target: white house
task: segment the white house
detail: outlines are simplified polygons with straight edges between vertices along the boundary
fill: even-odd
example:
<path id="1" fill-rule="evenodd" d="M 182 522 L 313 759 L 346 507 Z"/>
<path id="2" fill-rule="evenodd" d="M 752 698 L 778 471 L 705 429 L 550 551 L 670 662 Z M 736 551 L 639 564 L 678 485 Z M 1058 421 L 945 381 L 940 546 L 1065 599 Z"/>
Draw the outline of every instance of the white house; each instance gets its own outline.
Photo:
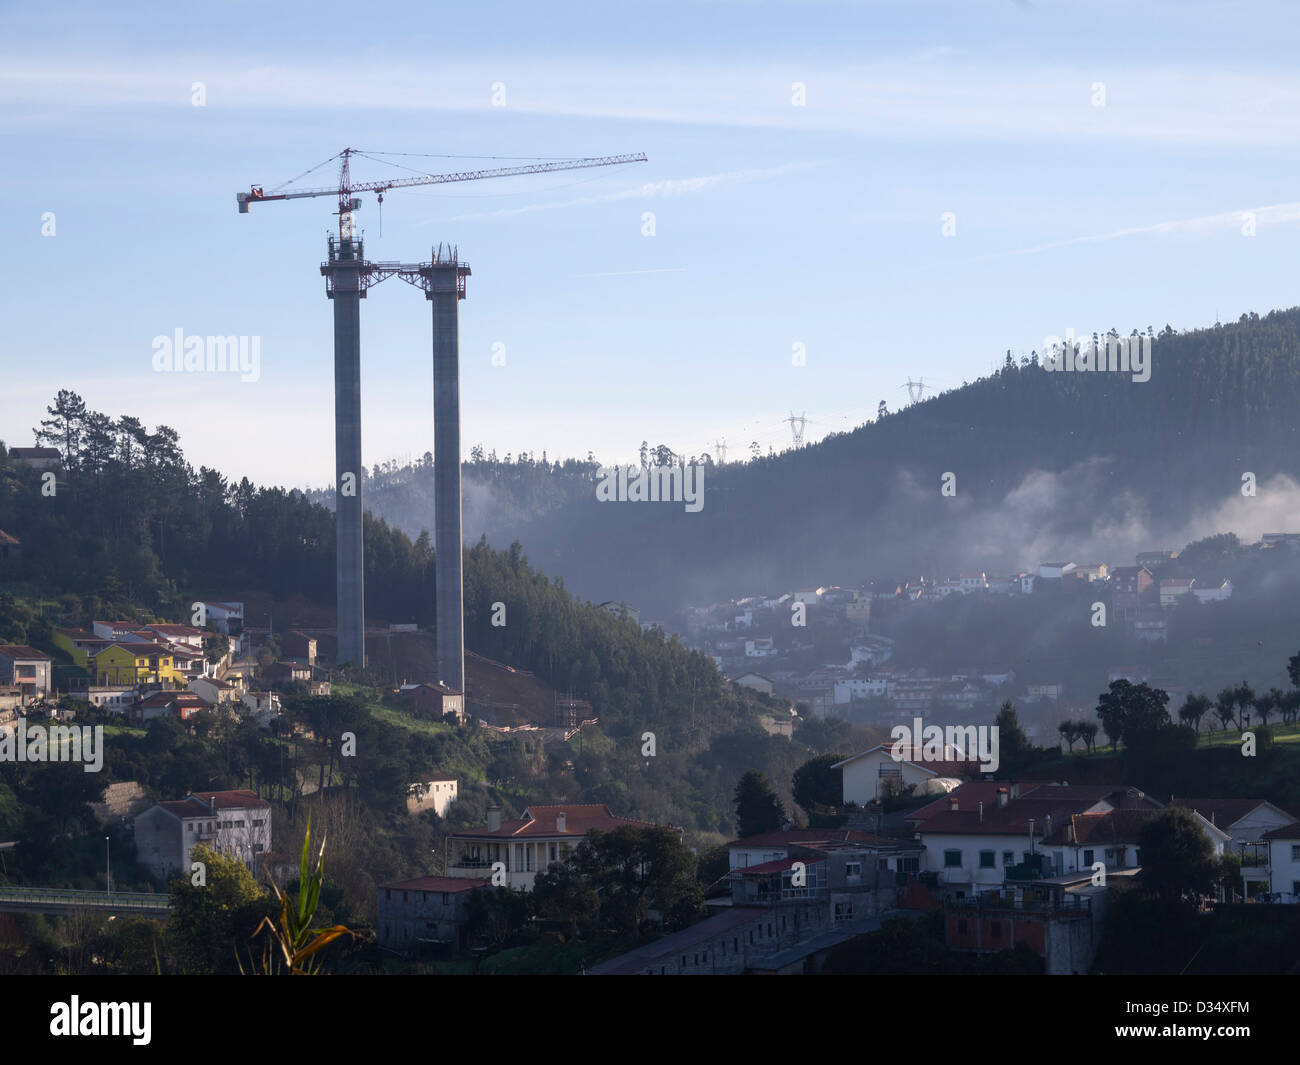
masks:
<path id="1" fill-rule="evenodd" d="M 1051 561 L 1039 563 L 1038 575 L 1041 579 L 1054 580 L 1059 580 L 1074 572 L 1077 568 L 1075 563 L 1066 561 Z"/>
<path id="2" fill-rule="evenodd" d="M 188 684 L 188 689 L 201 697 L 207 702 L 215 706 L 240 701 L 240 693 L 230 682 L 212 677 L 197 677 L 190 680 Z"/>
<path id="3" fill-rule="evenodd" d="M 199 842 L 238 860 L 255 872 L 261 855 L 271 851 L 271 806 L 248 789 L 227 791 L 190 793 L 185 799 L 159 803 L 134 818 L 134 838 L 139 861 L 155 875 L 164 877 L 191 872 L 191 849 Z"/>
<path id="4" fill-rule="evenodd" d="M 527 890 L 532 888 L 537 873 L 562 860 L 592 829 L 607 832 L 624 825 L 651 827 L 651 823 L 614 816 L 604 804 L 533 805 L 525 809 L 521 819 L 502 820 L 500 807 L 490 807 L 486 825 L 453 833 L 446 838 L 445 868 L 450 876 L 478 879 L 490 874 L 498 863 L 509 887 Z"/>
<path id="5" fill-rule="evenodd" d="M 1270 843 L 1265 838 L 1267 833 L 1292 826 L 1295 819 L 1290 813 L 1265 800 L 1243 799 L 1171 798 L 1170 805 L 1184 806 L 1193 810 L 1230 835 L 1229 848 L 1240 856 L 1245 893 L 1249 897 L 1263 891 L 1290 892 L 1289 881 L 1281 888 L 1270 886 L 1273 879 L 1270 858 Z"/>
<path id="6" fill-rule="evenodd" d="M 771 657 L 777 654 L 772 637 L 761 637 L 745 641 L 745 656 L 751 658 Z"/>
<path id="7" fill-rule="evenodd" d="M 806 605 L 818 605 L 828 589 L 823 587 L 815 587 L 817 588 L 803 589 L 795 591 L 792 596 L 792 601 Z"/>
<path id="8" fill-rule="evenodd" d="M 987 590 L 989 586 L 989 582 L 986 573 L 980 572 L 961 573 L 959 580 L 963 593 Z"/>
<path id="9" fill-rule="evenodd" d="M 1038 877 L 1051 877 L 1091 870 L 1099 861 L 1108 870 L 1132 869 L 1141 866 L 1139 839 L 1142 826 L 1157 813 L 1161 805 L 1137 789 L 1107 785 L 1013 785 L 982 782 L 965 785 L 907 817 L 924 845 L 924 868 L 960 894 L 1003 885 L 1009 868 L 1039 862 Z M 1197 821 L 1218 858 L 1231 837 L 1197 814 Z"/>
<path id="10" fill-rule="evenodd" d="M 444 817 L 449 807 L 458 798 L 458 781 L 451 777 L 433 777 L 428 780 L 412 784 L 408 790 L 407 807 L 408 813 L 415 814 L 431 809 L 440 817 Z"/>
<path id="11" fill-rule="evenodd" d="M 243 632 L 244 616 L 244 604 L 240 603 L 209 601 L 205 601 L 200 605 L 204 607 L 207 619 L 219 633 L 235 637 L 241 636 Z"/>
<path id="12" fill-rule="evenodd" d="M 893 744 L 880 744 L 835 764 L 832 768 L 842 769 L 842 802 L 863 805 L 880 798 L 892 791 L 904 790 L 910 785 L 920 785 L 931 779 L 963 776 L 969 767 L 977 764 L 958 761 L 955 757 L 940 761 L 917 758 L 913 760 L 896 760 L 893 755 Z"/>
<path id="13" fill-rule="evenodd" d="M 50 691 L 52 659 L 48 654 L 26 645 L 0 645 L 0 685 L 18 687 L 24 700 L 44 698 Z"/>
<path id="14" fill-rule="evenodd" d="M 1300 821 L 1286 827 L 1275 829 L 1265 833 L 1263 838 L 1269 846 L 1270 890 L 1284 902 L 1300 903 Z"/>

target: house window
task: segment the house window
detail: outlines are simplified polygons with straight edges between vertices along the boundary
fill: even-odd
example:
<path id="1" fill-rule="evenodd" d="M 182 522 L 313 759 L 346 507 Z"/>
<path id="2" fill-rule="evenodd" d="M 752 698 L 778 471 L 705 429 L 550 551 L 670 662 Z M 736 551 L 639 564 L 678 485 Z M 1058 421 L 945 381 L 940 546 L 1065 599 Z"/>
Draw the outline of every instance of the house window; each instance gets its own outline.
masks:
<path id="1" fill-rule="evenodd" d="M 550 861 L 554 863 L 557 859 L 557 844 L 552 843 L 549 848 Z"/>
<path id="2" fill-rule="evenodd" d="M 857 876 L 861 874 L 861 862 L 850 862 L 846 864 L 846 874 L 849 876 Z"/>
<path id="3" fill-rule="evenodd" d="M 733 952 L 738 952 L 738 944 L 739 942 L 738 937 L 733 937 Z"/>
<path id="4" fill-rule="evenodd" d="M 1291 861 L 1300 861 L 1300 844 L 1293 844 L 1291 848 Z"/>
<path id="5" fill-rule="evenodd" d="M 449 902 L 449 893 L 443 891 L 442 896 L 442 903 L 445 907 Z"/>
<path id="6" fill-rule="evenodd" d="M 845 901 L 835 903 L 834 916 L 835 921 L 851 921 L 853 918 L 853 905 L 852 901 Z"/>
<path id="7" fill-rule="evenodd" d="M 257 842 L 254 846 L 254 851 L 260 853 L 264 850 L 263 844 Z"/>
<path id="8" fill-rule="evenodd" d="M 995 860 L 995 852 L 991 850 L 982 850 L 979 854 L 979 864 L 980 868 L 994 868 L 996 863 Z"/>
<path id="9" fill-rule="evenodd" d="M 919 858 L 915 857 L 904 857 L 899 860 L 899 870 L 906 873 L 915 873 L 919 872 Z"/>
<path id="10" fill-rule="evenodd" d="M 944 864 L 945 868 L 960 868 L 962 864 L 962 852 L 959 850 L 944 850 Z"/>
<path id="11" fill-rule="evenodd" d="M 1002 862 L 1004 866 L 1010 866 L 1015 864 L 1014 853 L 1013 851 L 1004 851 L 1002 854 Z"/>

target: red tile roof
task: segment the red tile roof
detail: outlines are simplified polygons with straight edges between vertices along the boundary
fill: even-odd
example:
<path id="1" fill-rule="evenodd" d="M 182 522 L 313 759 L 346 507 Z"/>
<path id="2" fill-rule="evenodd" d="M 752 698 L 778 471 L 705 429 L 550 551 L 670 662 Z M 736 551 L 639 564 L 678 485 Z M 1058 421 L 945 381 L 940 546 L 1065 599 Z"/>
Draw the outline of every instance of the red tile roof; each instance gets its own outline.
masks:
<path id="1" fill-rule="evenodd" d="M 836 842 L 856 842 L 867 843 L 892 842 L 862 831 L 846 829 L 818 829 L 804 828 L 770 832 L 742 838 L 730 841 L 726 846 L 733 847 L 743 846 L 752 848 L 767 847 L 779 847 L 792 844 L 806 846 L 817 843 Z"/>
<path id="2" fill-rule="evenodd" d="M 252 791 L 245 789 L 201 792 L 190 793 L 196 798 L 219 809 L 241 807 L 270 808 L 270 803 L 256 796 Z"/>
<path id="3" fill-rule="evenodd" d="M 1220 828 L 1224 829 L 1245 817 L 1267 801 L 1260 799 L 1235 799 L 1176 798 L 1171 797 L 1168 804 L 1190 808 Z M 1269 803 L 1291 817 L 1297 816 L 1292 812 L 1281 808 L 1274 803 Z"/>
<path id="4" fill-rule="evenodd" d="M 454 833 L 454 837 L 530 838 L 555 836 L 582 837 L 592 830 L 611 831 L 623 825 L 653 827 L 654 823 L 614 816 L 605 804 L 564 804 L 560 805 L 534 805 L 527 808 L 524 813 L 530 816 L 520 820 L 503 820 L 499 830 L 489 830 L 486 825 Z M 560 812 L 566 815 L 566 829 L 562 832 L 556 828 L 556 817 Z"/>
<path id="5" fill-rule="evenodd" d="M 1158 812 L 1154 808 L 1117 810 L 1101 813 L 1086 813 L 1072 815 L 1067 822 L 1058 825 L 1054 823 L 1051 837 L 1043 841 L 1056 844 L 1075 845 L 1137 844 L 1142 826 Z"/>
<path id="6" fill-rule="evenodd" d="M 15 660 L 40 660 L 47 661 L 51 660 L 51 656 L 28 645 L 0 645 L 0 654 Z"/>
<path id="7" fill-rule="evenodd" d="M 1300 821 L 1281 827 L 1263 833 L 1262 838 L 1269 839 L 1300 840 Z"/>
<path id="8" fill-rule="evenodd" d="M 158 806 L 180 818 L 209 818 L 213 816 L 212 810 L 200 803 L 190 799 L 174 800 L 159 802 Z"/>
<path id="9" fill-rule="evenodd" d="M 91 632 L 81 628 L 71 627 L 58 627 L 54 630 L 74 640 L 94 640 L 99 641 L 102 639 Z"/>
<path id="10" fill-rule="evenodd" d="M 904 757 L 901 761 L 942 777 L 959 777 L 968 772 L 982 772 L 979 760 L 930 760 L 916 753 L 924 749 L 923 745 L 911 749 L 912 757 Z M 892 749 L 896 744 L 879 744 L 837 763 L 831 768 L 837 768 L 846 765 L 870 754 L 883 750 L 889 752 L 893 758 Z M 903 748 L 900 753 L 907 754 L 907 749 Z"/>

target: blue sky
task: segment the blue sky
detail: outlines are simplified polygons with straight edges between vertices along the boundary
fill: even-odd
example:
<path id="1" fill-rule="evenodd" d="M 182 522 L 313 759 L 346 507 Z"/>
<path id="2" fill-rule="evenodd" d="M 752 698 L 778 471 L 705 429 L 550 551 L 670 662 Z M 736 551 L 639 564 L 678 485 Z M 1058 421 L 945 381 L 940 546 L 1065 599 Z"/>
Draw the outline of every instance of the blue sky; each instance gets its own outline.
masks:
<path id="1" fill-rule="evenodd" d="M 886 3 L 698 1 L 687 3 L 263 4 L 47 4 L 0 7 L 0 126 L 6 147 L 7 327 L 1 340 L 0 439 L 22 446 L 57 388 L 76 389 L 93 408 L 175 426 L 191 461 L 262 482 L 324 486 L 332 474 L 331 311 L 318 270 L 331 220 L 329 199 L 267 204 L 237 215 L 234 192 L 277 185 L 350 145 L 370 152 L 542 158 L 645 151 L 648 164 L 389 192 L 380 217 L 371 196 L 359 214 L 370 258 L 417 261 L 438 241 L 454 242 L 474 270 L 462 312 L 463 444 L 630 461 L 642 439 L 693 455 L 725 437 L 732 459 L 750 444 L 789 446 L 788 414 L 807 412 L 809 439 L 868 420 L 881 399 L 899 406 L 908 377 L 952 388 L 1068 329 L 1191 328 L 1294 304 L 1300 85 L 1291 54 L 1298 18 L 1288 4 L 986 2 Z M 428 305 L 416 290 L 390 279 L 363 303 L 364 452 L 367 464 L 432 449 Z M 260 380 L 153 372 L 153 337 L 185 333 L 260 336 Z M 405 164 L 441 172 L 506 162 L 399 158 Z M 361 160 L 353 175 L 368 180 L 402 173 Z M 192 83 L 204 83 L 206 106 L 192 106 Z M 1255 211 L 1255 236 L 1242 235 L 1244 211 Z M 41 236 L 45 212 L 55 213 L 55 236 Z M 655 214 L 655 236 L 642 236 L 644 212 Z M 793 345 L 804 344 L 807 365 L 792 366 Z M 495 343 L 505 344 L 506 365 L 491 365 Z M 332 167 L 304 183 L 331 185 Z"/>

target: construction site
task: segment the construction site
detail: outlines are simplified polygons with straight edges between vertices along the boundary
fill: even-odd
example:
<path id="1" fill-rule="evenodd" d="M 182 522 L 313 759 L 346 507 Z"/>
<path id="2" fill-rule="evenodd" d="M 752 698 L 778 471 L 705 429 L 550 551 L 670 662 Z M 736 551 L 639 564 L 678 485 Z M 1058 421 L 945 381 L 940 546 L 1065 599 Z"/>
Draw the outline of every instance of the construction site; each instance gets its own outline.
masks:
<path id="1" fill-rule="evenodd" d="M 269 192 L 260 184 L 235 194 L 239 213 L 247 215 L 252 205 L 315 198 L 336 198 L 337 232 L 328 235 L 326 260 L 319 267 L 333 311 L 333 354 L 335 397 L 336 618 L 334 664 L 364 668 L 367 664 L 364 573 L 365 569 L 362 426 L 361 411 L 362 368 L 360 303 L 371 287 L 394 276 L 422 291 L 432 310 L 431 333 L 435 491 L 436 618 L 433 675 L 421 677 L 468 696 L 464 631 L 460 397 L 459 302 L 467 297 L 466 280 L 472 273 L 455 246 L 438 244 L 424 262 L 368 261 L 355 215 L 362 205 L 361 193 L 373 194 L 382 208 L 385 193 L 397 189 L 647 162 L 644 153 L 540 161 L 516 166 L 438 174 L 413 171 L 414 175 L 359 182 L 352 177 L 353 157 L 412 171 L 411 167 L 382 158 L 382 154 L 347 148 Z M 302 189 L 295 183 L 337 161 L 337 185 Z"/>

